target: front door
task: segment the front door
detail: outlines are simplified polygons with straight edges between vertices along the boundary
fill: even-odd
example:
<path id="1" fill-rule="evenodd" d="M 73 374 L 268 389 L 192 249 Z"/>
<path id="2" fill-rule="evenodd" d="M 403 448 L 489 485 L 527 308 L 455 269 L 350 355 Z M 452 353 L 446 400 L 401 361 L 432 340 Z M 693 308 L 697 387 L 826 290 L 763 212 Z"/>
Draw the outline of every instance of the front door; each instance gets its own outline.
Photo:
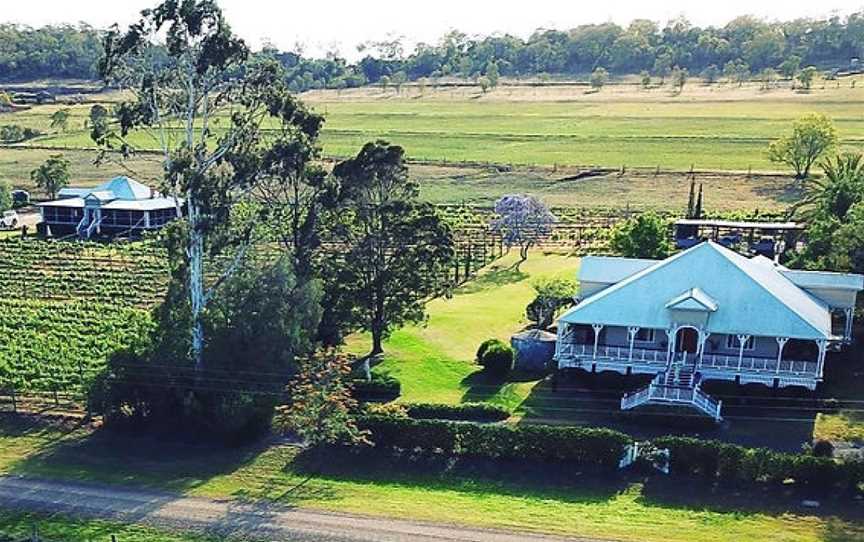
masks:
<path id="1" fill-rule="evenodd" d="M 698 347 L 698 332 L 692 328 L 682 328 L 677 332 L 676 339 L 676 345 L 675 352 L 686 352 L 692 354 L 696 354 Z"/>

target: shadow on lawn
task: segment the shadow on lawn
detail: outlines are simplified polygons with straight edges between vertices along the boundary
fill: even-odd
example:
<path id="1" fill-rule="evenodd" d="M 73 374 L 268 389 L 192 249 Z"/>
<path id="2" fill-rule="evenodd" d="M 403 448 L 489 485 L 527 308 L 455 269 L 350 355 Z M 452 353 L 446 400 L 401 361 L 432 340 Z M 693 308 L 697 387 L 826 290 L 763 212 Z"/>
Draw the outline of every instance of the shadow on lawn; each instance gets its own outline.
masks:
<path id="1" fill-rule="evenodd" d="M 718 486 L 712 487 L 703 480 L 692 480 L 656 475 L 644 479 L 641 494 L 637 500 L 641 505 L 696 511 L 706 511 L 747 515 L 759 514 L 777 517 L 785 514 L 810 515 L 836 521 L 840 518 L 845 521 L 853 521 L 859 524 L 855 526 L 839 524 L 834 526 L 835 537 L 823 540 L 850 540 L 850 528 L 858 532 L 864 528 L 860 523 L 864 520 L 864 512 L 856 501 L 844 496 L 821 492 L 813 492 L 792 486 L 785 488 L 755 484 L 744 484 L 726 487 Z M 820 508 L 804 508 L 801 501 L 814 499 L 820 502 Z"/>
<path id="2" fill-rule="evenodd" d="M 460 384 L 466 390 L 461 398 L 461 402 L 484 402 L 489 400 L 500 392 L 508 382 L 504 379 L 493 376 L 484 370 L 479 370 L 463 378 Z"/>
<path id="3" fill-rule="evenodd" d="M 484 370 L 479 370 L 463 378 L 460 384 L 462 388 L 466 390 L 461 398 L 461 402 L 483 402 L 488 401 L 497 396 L 511 384 L 537 381 L 544 377 L 536 373 L 530 373 L 515 371 L 505 378 L 498 377 L 490 374 Z"/>
<path id="4" fill-rule="evenodd" d="M 472 294 L 499 287 L 520 282 L 528 278 L 530 275 L 513 267 L 504 268 L 496 266 L 460 287 L 454 292 L 457 294 Z"/>
<path id="5" fill-rule="evenodd" d="M 265 442 L 242 447 L 228 448 L 214 444 L 198 444 L 149 436 L 137 436 L 126 432 L 114 433 L 104 430 L 82 429 L 80 433 L 67 433 L 49 423 L 41 422 L 41 430 L 47 434 L 53 431 L 54 437 L 35 447 L 31 453 L 11 465 L 9 471 L 14 474 L 111 483 L 125 483 L 182 493 L 200 486 L 215 477 L 233 472 L 252 462 L 268 447 Z M 3 436 L 10 435 L 5 422 L 0 425 Z"/>
<path id="6" fill-rule="evenodd" d="M 788 204 L 800 201 L 804 194 L 804 190 L 800 181 L 790 177 L 789 181 L 779 191 L 777 186 L 765 186 L 758 182 L 753 189 L 754 193 L 762 197 L 769 198 L 779 203 Z"/>
<path id="7" fill-rule="evenodd" d="M 291 467 L 295 473 L 312 473 L 326 480 L 343 482 L 387 484 L 412 489 L 454 491 L 486 497 L 493 495 L 550 499 L 566 503 L 600 503 L 611 499 L 629 487 L 629 481 L 623 478 L 584 474 L 580 469 L 553 467 L 541 463 L 522 460 L 503 461 L 473 460 L 464 458 L 459 460 L 439 454 L 421 454 L 407 453 L 391 455 L 372 448 L 362 451 L 342 449 L 327 452 L 323 458 L 312 452 L 299 455 Z"/>

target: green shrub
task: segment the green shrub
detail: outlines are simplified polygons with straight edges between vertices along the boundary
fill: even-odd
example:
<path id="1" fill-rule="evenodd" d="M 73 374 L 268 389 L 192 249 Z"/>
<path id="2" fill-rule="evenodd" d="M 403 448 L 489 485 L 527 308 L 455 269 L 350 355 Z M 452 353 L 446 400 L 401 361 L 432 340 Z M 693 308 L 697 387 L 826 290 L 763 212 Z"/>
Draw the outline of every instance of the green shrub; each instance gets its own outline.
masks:
<path id="1" fill-rule="evenodd" d="M 393 376 L 373 373 L 370 382 L 363 379 L 356 380 L 351 384 L 352 396 L 357 400 L 363 402 L 387 402 L 397 399 L 401 394 L 401 383 Z"/>
<path id="2" fill-rule="evenodd" d="M 720 449 L 724 444 L 719 442 L 702 440 L 697 438 L 668 436 L 656 439 L 652 442 L 658 447 L 669 449 L 670 453 L 670 471 L 676 475 L 699 476 L 713 479 L 717 475 L 719 467 Z"/>
<path id="3" fill-rule="evenodd" d="M 816 490 L 825 491 L 835 486 L 840 480 L 841 469 L 838 468 L 838 463 L 829 458 L 819 457 L 815 457 L 811 455 L 800 454 L 795 456 L 791 463 L 791 477 L 799 484 Z"/>
<path id="4" fill-rule="evenodd" d="M 494 422 L 506 420 L 511 415 L 510 411 L 502 407 L 486 403 L 464 403 L 456 405 L 440 404 L 415 403 L 404 405 L 409 416 L 416 419 L 433 419 L 463 421 Z"/>
<path id="5" fill-rule="evenodd" d="M 608 429 L 530 425 L 519 426 L 497 425 L 486 425 L 437 420 L 419 420 L 378 416 L 367 416 L 361 422 L 361 427 L 368 430 L 376 447 L 411 452 L 435 453 L 442 452 L 459 456 L 482 459 L 525 460 L 545 462 L 562 462 L 568 465 L 592 466 L 597 468 L 612 469 L 616 467 L 626 445 L 632 441 L 627 435 Z"/>
<path id="6" fill-rule="evenodd" d="M 497 377 L 504 377 L 513 369 L 514 359 L 514 350 L 509 346 L 501 341 L 488 344 L 484 350 L 481 344 L 482 355 L 479 359 L 479 364 L 490 374 Z"/>
<path id="7" fill-rule="evenodd" d="M 457 447 L 457 425 L 449 422 L 392 417 L 376 415 L 370 415 L 361 419 L 359 424 L 360 428 L 369 431 L 372 436 L 372 441 L 377 448 L 401 450 L 409 452 L 425 452 L 429 453 L 442 452 L 446 454 L 451 454 L 455 452 Z"/>
<path id="8" fill-rule="evenodd" d="M 475 361 L 480 364 L 486 353 L 489 348 L 493 346 L 506 346 L 506 343 L 496 338 L 492 338 L 484 341 L 480 346 L 477 351 Z"/>

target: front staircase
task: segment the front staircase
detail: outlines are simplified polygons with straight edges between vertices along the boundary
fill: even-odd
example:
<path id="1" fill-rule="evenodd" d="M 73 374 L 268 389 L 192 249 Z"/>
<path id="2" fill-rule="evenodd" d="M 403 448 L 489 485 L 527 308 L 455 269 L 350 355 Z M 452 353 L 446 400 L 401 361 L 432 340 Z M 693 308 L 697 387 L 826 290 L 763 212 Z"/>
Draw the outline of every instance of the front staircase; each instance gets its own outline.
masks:
<path id="1" fill-rule="evenodd" d="M 99 218 L 89 212 L 85 209 L 84 215 L 76 227 L 76 231 L 80 239 L 91 239 L 94 233 L 98 231 L 98 229 L 101 224 L 101 217 Z"/>
<path id="2" fill-rule="evenodd" d="M 686 363 L 674 363 L 669 365 L 665 371 L 657 374 L 648 387 L 631 394 L 625 395 L 621 400 L 621 410 L 630 410 L 645 405 L 672 406 L 684 406 L 693 408 L 719 422 L 722 421 L 721 411 L 722 401 L 716 400 L 701 390 L 700 376 L 694 370 L 694 366 Z"/>

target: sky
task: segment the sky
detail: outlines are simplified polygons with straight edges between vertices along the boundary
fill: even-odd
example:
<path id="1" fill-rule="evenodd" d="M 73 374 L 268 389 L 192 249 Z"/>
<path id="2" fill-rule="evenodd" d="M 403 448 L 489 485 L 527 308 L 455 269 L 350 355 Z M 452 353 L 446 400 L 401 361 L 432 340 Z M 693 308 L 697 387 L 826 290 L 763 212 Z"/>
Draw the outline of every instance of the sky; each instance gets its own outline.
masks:
<path id="1" fill-rule="evenodd" d="M 436 0 L 432 1 L 402 0 L 219 0 L 234 30 L 256 49 L 267 40 L 284 50 L 294 50 L 296 44 L 302 43 L 307 54 L 317 56 L 334 49 L 350 58 L 357 58 L 356 44 L 401 35 L 407 44 L 422 42 L 433 43 L 451 29 L 458 29 L 470 35 L 504 33 L 527 37 L 536 28 L 568 29 L 581 24 L 612 22 L 624 25 L 637 18 L 645 18 L 661 22 L 683 15 L 696 25 L 722 25 L 738 15 L 751 15 L 772 20 L 786 20 L 802 17 L 844 16 L 851 12 L 864 9 L 864 0 L 730 0 L 716 1 L 694 0 L 607 0 L 600 1 L 570 0 Z M 94 27 L 104 28 L 116 22 L 122 25 L 132 22 L 141 9 L 156 6 L 158 0 L 3 0 L 15 8 L 0 10 L 0 21 L 38 26 L 49 24 L 86 22 Z"/>

